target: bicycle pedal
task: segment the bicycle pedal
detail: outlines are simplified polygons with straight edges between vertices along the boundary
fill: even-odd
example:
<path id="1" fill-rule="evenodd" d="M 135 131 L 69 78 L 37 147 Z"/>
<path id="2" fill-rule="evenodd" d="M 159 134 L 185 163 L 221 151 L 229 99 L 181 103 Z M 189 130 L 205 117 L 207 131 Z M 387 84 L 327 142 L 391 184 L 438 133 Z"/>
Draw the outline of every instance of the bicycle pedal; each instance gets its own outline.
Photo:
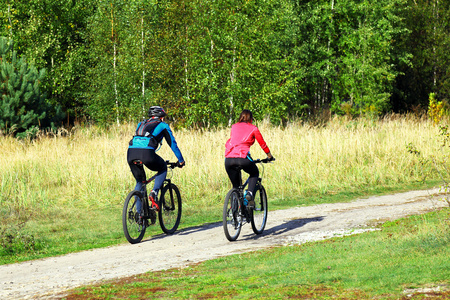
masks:
<path id="1" fill-rule="evenodd" d="M 160 210 L 160 206 L 159 206 L 158 202 L 151 198 L 150 197 L 151 202 L 150 209 L 155 211 L 159 211 Z"/>
<path id="2" fill-rule="evenodd" d="M 151 211 L 150 213 L 150 217 L 151 225 L 154 225 L 156 222 L 156 213 L 155 211 Z"/>

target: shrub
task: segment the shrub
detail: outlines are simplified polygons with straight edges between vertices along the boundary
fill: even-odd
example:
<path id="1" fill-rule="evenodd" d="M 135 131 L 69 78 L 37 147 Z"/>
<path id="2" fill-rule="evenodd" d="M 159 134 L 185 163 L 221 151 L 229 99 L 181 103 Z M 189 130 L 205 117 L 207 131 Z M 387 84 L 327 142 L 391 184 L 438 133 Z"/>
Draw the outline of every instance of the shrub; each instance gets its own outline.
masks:
<path id="1" fill-rule="evenodd" d="M 40 92 L 39 86 L 45 75 L 45 69 L 38 71 L 33 65 L 28 65 L 24 57 L 18 58 L 17 53 L 13 50 L 12 41 L 0 36 L 0 93 L 1 97 L 0 114 L 0 131 L 9 134 L 14 134 L 19 137 L 29 137 L 35 135 L 39 128 L 41 120 L 46 116 L 46 110 L 49 108 L 45 100 L 46 96 Z"/>

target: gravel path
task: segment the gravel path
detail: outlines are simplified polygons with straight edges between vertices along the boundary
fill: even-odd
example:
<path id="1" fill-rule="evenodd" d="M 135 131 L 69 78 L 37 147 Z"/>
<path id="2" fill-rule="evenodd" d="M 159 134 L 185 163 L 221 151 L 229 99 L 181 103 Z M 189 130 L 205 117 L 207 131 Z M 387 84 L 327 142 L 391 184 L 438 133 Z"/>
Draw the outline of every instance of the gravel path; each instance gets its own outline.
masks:
<path id="1" fill-rule="evenodd" d="M 136 245 L 125 243 L 121 245 L 21 263 L 0 266 L 0 299 L 52 299 L 62 292 L 75 287 L 96 283 L 106 280 L 139 274 L 147 272 L 185 266 L 194 263 L 232 254 L 246 252 L 273 246 L 303 243 L 309 241 L 315 241 L 332 237 L 358 233 L 374 229 L 369 226 L 377 223 L 400 218 L 409 215 L 422 213 L 448 205 L 437 196 L 438 190 L 415 191 L 385 196 L 372 197 L 348 203 L 324 204 L 307 207 L 301 207 L 271 212 L 269 207 L 268 223 L 263 234 L 258 236 L 254 235 L 249 224 L 244 226 L 237 241 L 229 242 L 224 235 L 221 222 L 183 230 L 171 236 L 161 235 L 153 236 Z M 141 257 L 140 262 L 136 264 L 136 257 Z"/>

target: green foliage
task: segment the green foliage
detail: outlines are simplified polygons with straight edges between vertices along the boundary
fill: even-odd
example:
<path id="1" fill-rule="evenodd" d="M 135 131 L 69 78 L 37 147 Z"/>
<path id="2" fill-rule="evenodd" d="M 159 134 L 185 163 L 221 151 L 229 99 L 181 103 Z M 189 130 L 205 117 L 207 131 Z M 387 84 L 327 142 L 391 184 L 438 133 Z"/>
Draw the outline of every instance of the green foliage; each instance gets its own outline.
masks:
<path id="1" fill-rule="evenodd" d="M 40 83 L 46 74 L 44 69 L 39 71 L 32 65 L 28 65 L 24 57 L 17 59 L 17 53 L 13 51 L 11 42 L 8 39 L 0 37 L 0 55 L 1 59 L 0 72 L 0 94 L 2 98 L 0 109 L 0 130 L 8 133 L 12 133 L 16 132 L 19 137 L 34 136 L 41 121 L 46 115 L 45 95 L 40 92 Z"/>
<path id="2" fill-rule="evenodd" d="M 450 1 L 429 0 L 408 0 L 407 9 L 403 11 L 402 17 L 410 33 L 402 36 L 395 42 L 397 49 L 407 49 L 410 55 L 408 60 L 402 60 L 394 61 L 396 67 L 400 74 L 396 79 L 395 89 L 391 100 L 391 104 L 394 110 L 401 112 L 414 109 L 417 110 L 421 109 L 426 110 L 429 103 L 429 93 L 435 93 L 436 100 L 441 101 L 450 100 L 450 34 Z"/>
<path id="3" fill-rule="evenodd" d="M 74 119 L 84 113 L 82 98 L 83 86 L 80 85 L 80 79 L 84 77 L 86 70 L 90 64 L 86 56 L 89 46 L 86 42 L 86 22 L 96 4 L 96 1 L 84 0 L 71 1 L 59 0 L 19 0 L 11 1 L 7 0 L 0 14 L 0 24 L 4 26 L 0 27 L 0 35 L 8 36 L 13 40 L 18 57 L 25 56 L 28 62 L 34 65 L 39 69 L 46 69 L 47 75 L 41 82 L 41 90 L 48 95 L 48 101 L 52 107 L 61 106 L 64 112 Z M 60 112 L 47 112 L 54 122 L 60 122 L 62 117 Z"/>
<path id="4" fill-rule="evenodd" d="M 429 98 L 428 114 L 434 124 L 439 124 L 444 114 L 444 110 L 443 103 L 442 101 L 436 101 L 434 93 L 430 93 Z"/>
<path id="5" fill-rule="evenodd" d="M 377 115 L 388 111 L 389 98 L 392 88 L 392 83 L 397 74 L 391 62 L 396 59 L 396 55 L 405 55 L 401 53 L 397 54 L 393 53 L 393 42 L 399 35 L 407 33 L 398 15 L 402 8 L 403 1 L 363 1 L 357 2 L 349 1 L 344 4 L 340 3 L 336 5 L 332 21 L 337 24 L 334 33 L 339 38 L 330 45 L 335 47 L 334 51 L 337 55 L 336 78 L 336 90 L 332 104 L 335 110 L 339 112 L 339 105 L 346 102 L 350 104 L 352 114 L 362 115 L 366 114 Z"/>
<path id="6" fill-rule="evenodd" d="M 27 233 L 24 229 L 26 223 L 30 220 L 31 216 L 30 212 L 23 208 L 17 207 L 7 209 L 5 206 L 2 206 L 0 213 L 0 246 L 1 244 L 0 256 L 14 256 L 19 254 L 22 255 L 25 253 L 32 253 L 39 250 L 41 247 L 41 243 L 37 241 L 34 235 Z"/>
<path id="7" fill-rule="evenodd" d="M 141 119 L 150 105 L 163 105 L 168 111 L 170 120 L 180 126 L 207 127 L 232 123 L 243 108 L 252 109 L 257 119 L 267 118 L 277 124 L 296 118 L 313 118 L 330 113 L 375 116 L 392 111 L 405 111 L 427 106 L 429 93 L 434 92 L 439 101 L 448 100 L 450 94 L 449 5 L 448 1 L 400 0 L 350 1 L 320 0 L 308 1 L 276 0 L 254 1 L 147 0 L 79 1 L 47 0 L 11 0 L 0 2 L 0 35 L 13 38 L 18 57 L 24 56 L 39 69 L 44 68 L 49 72 L 40 86 L 49 96 L 48 102 L 54 107 L 61 106 L 69 124 L 82 118 L 105 124 Z M 59 113 L 52 112 L 55 122 Z"/>
<path id="8" fill-rule="evenodd" d="M 85 98 L 94 119 L 103 122 L 110 122 L 140 118 L 148 105 L 157 104 L 167 107 L 170 117 L 180 125 L 200 127 L 232 123 L 243 108 L 252 109 L 258 119 L 268 116 L 273 123 L 285 122 L 294 117 L 313 115 L 330 107 L 339 113 L 341 103 L 351 102 L 349 113 L 378 115 L 387 110 L 392 83 L 396 75 L 391 63 L 397 54 L 392 52 L 392 40 L 406 31 L 398 15 L 404 2 L 400 0 L 356 3 L 347 1 L 330 5 L 329 1 L 315 1 L 304 4 L 272 0 L 260 2 L 250 1 L 207 2 L 201 1 L 141 1 L 125 2 L 117 0 L 110 3 L 99 3 L 97 12 L 90 20 L 89 26 L 94 67 L 89 70 Z M 97 74 L 102 74 L 100 81 Z"/>

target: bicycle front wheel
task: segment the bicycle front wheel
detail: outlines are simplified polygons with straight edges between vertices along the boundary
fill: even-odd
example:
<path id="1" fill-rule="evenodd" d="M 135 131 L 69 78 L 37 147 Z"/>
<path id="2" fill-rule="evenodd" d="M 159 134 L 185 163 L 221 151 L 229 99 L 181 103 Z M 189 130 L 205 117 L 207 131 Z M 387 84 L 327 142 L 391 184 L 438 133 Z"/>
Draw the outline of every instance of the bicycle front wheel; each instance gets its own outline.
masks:
<path id="1" fill-rule="evenodd" d="M 242 225 L 242 219 L 239 210 L 239 193 L 237 189 L 233 189 L 228 192 L 225 198 L 223 209 L 223 227 L 225 235 L 229 241 L 235 241 L 238 237 L 240 233 Z"/>
<path id="2" fill-rule="evenodd" d="M 159 221 L 161 229 L 167 234 L 173 234 L 177 229 L 179 225 L 181 219 L 182 209 L 182 204 L 180 192 L 178 188 L 175 184 L 170 183 L 165 186 L 162 190 L 160 200 L 160 210 L 158 214 Z"/>
<path id="3" fill-rule="evenodd" d="M 255 203 L 255 207 L 252 211 L 251 223 L 254 234 L 262 234 L 266 225 L 268 211 L 266 191 L 262 185 L 257 185 L 255 192 L 255 197 L 254 199 Z"/>
<path id="4" fill-rule="evenodd" d="M 127 240 L 132 244 L 139 243 L 142 239 L 145 233 L 146 229 L 145 222 L 140 222 L 139 218 L 139 214 L 136 208 L 136 203 L 139 199 L 143 204 L 143 196 L 141 192 L 134 190 L 128 194 L 124 203 L 122 215 L 122 221 L 124 234 Z"/>

